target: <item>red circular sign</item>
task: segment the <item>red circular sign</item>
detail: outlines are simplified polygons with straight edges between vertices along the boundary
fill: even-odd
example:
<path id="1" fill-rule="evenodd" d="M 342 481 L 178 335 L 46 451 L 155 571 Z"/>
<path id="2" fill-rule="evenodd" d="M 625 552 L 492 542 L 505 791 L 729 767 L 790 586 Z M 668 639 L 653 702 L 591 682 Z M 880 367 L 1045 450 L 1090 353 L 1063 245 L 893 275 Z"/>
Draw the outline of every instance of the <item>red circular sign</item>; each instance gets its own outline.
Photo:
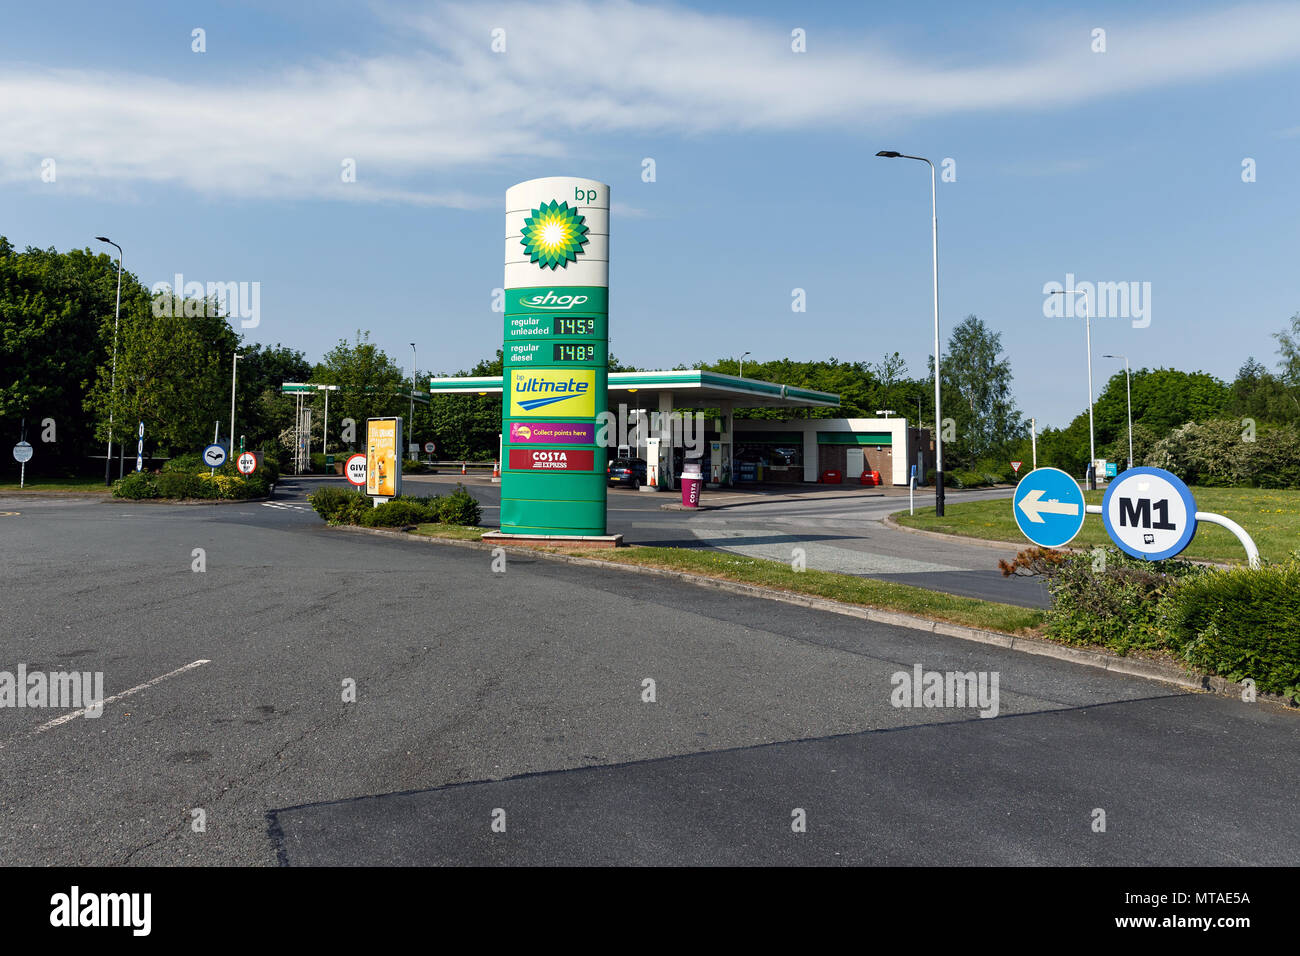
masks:
<path id="1" fill-rule="evenodd" d="M 257 459 L 251 452 L 242 452 L 237 459 L 237 468 L 240 473 L 244 475 L 250 475 L 257 469 Z"/>
<path id="2" fill-rule="evenodd" d="M 345 463 L 344 473 L 349 483 L 359 487 L 365 487 L 367 478 L 367 458 L 365 454 L 358 453 L 349 457 Z"/>

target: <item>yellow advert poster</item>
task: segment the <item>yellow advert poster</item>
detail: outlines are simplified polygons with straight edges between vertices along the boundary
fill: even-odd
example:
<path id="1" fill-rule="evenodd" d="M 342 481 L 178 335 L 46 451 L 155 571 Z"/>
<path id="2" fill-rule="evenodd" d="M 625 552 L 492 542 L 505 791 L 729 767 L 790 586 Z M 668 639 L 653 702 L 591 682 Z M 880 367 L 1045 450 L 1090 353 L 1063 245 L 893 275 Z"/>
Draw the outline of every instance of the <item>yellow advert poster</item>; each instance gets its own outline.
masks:
<path id="1" fill-rule="evenodd" d="M 576 369 L 570 370 L 548 369 L 528 370 L 515 368 L 511 370 L 510 416 L 539 418 L 556 417 L 593 417 L 595 413 L 595 369 Z"/>
<path id="2" fill-rule="evenodd" d="M 376 418 L 367 420 L 367 454 L 366 494 L 376 497 L 396 497 L 400 492 L 400 472 L 401 460 L 398 452 L 401 442 L 401 418 Z"/>

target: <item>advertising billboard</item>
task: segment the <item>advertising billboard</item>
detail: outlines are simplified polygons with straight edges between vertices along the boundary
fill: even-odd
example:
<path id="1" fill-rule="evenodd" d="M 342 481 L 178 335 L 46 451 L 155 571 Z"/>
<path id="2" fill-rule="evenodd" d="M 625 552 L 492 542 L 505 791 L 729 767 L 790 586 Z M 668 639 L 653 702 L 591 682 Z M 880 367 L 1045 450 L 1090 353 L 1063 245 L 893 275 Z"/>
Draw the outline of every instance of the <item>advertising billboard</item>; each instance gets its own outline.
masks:
<path id="1" fill-rule="evenodd" d="M 401 457 L 399 453 L 402 440 L 402 418 L 367 418 L 366 461 L 366 493 L 372 497 L 391 498 L 401 494 Z"/>

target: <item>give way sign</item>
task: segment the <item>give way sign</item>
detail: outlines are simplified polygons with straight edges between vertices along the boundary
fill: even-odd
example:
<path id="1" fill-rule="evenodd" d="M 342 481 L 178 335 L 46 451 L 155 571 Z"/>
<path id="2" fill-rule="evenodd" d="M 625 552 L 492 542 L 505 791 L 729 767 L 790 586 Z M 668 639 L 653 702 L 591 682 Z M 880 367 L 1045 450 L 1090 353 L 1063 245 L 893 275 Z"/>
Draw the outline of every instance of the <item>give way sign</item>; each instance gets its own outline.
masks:
<path id="1" fill-rule="evenodd" d="M 355 486 L 365 487 L 367 479 L 367 459 L 365 454 L 358 453 L 349 457 L 346 462 L 344 472 L 348 482 Z"/>

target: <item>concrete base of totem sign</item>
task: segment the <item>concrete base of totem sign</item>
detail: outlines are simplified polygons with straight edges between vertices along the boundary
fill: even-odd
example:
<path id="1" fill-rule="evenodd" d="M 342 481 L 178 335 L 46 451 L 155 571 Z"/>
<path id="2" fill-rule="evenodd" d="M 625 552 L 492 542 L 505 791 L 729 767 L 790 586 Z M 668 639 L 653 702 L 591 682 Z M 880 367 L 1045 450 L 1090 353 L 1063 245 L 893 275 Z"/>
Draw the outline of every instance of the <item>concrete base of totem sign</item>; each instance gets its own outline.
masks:
<path id="1" fill-rule="evenodd" d="M 480 539 L 485 542 L 502 545 L 512 545 L 573 548 L 615 548 L 623 546 L 623 534 L 597 536 L 593 535 L 551 535 L 503 533 L 499 531 L 491 531 L 483 534 Z"/>

